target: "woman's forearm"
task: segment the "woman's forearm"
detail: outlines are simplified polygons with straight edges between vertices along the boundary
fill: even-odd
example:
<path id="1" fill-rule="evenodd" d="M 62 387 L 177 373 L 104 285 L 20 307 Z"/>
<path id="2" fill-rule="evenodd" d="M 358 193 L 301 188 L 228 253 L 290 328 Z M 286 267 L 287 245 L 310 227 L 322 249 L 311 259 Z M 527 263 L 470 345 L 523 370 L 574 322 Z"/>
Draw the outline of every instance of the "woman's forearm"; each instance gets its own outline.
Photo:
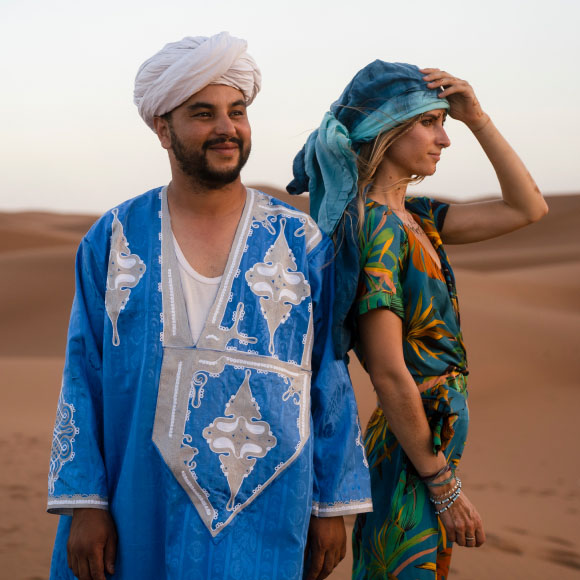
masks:
<path id="1" fill-rule="evenodd" d="M 433 452 L 432 434 L 425 413 L 419 391 L 411 375 L 405 370 L 400 373 L 377 377 L 370 376 L 385 417 L 397 439 L 420 475 L 425 476 L 437 472 L 446 462 L 445 458 L 441 452 L 436 455 Z"/>
<path id="2" fill-rule="evenodd" d="M 495 126 L 489 116 L 483 110 L 470 84 L 439 69 L 422 69 L 429 88 L 441 90 L 439 97 L 449 100 L 449 116 L 464 123 L 473 132 L 491 163 L 497 175 L 502 194 L 502 200 L 451 205 L 447 213 L 441 233 L 444 243 L 460 244 L 481 241 L 511 232 L 540 219 L 547 213 L 548 208 L 536 184 L 519 157 Z"/>
<path id="3" fill-rule="evenodd" d="M 517 154 L 507 141 L 495 126 L 489 116 L 487 121 L 472 130 L 495 170 L 500 186 L 504 202 L 519 213 L 529 222 L 535 222 L 547 213 L 548 207 L 534 180 Z"/>
<path id="4" fill-rule="evenodd" d="M 503 199 L 462 204 L 450 204 L 441 233 L 444 243 L 459 244 L 482 241 L 511 232 L 541 219 L 548 212 L 548 207 L 532 177 L 519 157 L 495 126 L 490 118 L 479 126 L 467 125 L 473 132 L 493 166 L 499 181 Z"/>

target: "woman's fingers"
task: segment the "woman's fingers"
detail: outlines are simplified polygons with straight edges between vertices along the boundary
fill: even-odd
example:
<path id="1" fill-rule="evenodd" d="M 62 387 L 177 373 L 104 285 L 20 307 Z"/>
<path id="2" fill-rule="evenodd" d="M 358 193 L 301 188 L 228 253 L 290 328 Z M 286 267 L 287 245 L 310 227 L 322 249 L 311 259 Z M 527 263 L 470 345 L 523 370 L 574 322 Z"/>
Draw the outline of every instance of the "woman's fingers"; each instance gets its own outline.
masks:
<path id="1" fill-rule="evenodd" d="M 453 85 L 442 87 L 444 89 L 439 93 L 439 97 L 446 97 L 450 96 L 454 94 L 460 93 L 467 94 L 467 86 L 456 84 L 458 85 Z"/>
<path id="2" fill-rule="evenodd" d="M 425 75 L 429 75 L 439 73 L 441 72 L 440 69 L 436 68 L 422 68 L 418 70 Z"/>
<path id="3" fill-rule="evenodd" d="M 456 532 L 454 519 L 448 511 L 440 515 L 441 522 L 445 528 L 447 535 L 448 541 L 456 543 Z"/>
<path id="4" fill-rule="evenodd" d="M 427 82 L 427 86 L 432 89 L 440 88 L 444 89 L 440 96 L 446 96 L 460 92 L 464 92 L 472 90 L 470 85 L 465 80 L 455 77 L 444 71 L 437 69 L 420 69 L 421 72 L 426 73 L 423 79 Z"/>
<path id="5" fill-rule="evenodd" d="M 465 528 L 471 524 L 465 514 L 461 513 L 459 517 L 454 519 L 455 531 L 455 542 L 460 546 L 465 546 Z"/>
<path id="6" fill-rule="evenodd" d="M 432 82 L 446 78 L 453 79 L 462 80 L 447 72 L 437 69 L 421 69 L 420 72 L 424 73 L 423 79 L 428 82 Z"/>
<path id="7" fill-rule="evenodd" d="M 464 83 L 465 81 L 446 74 L 438 78 L 435 78 L 431 80 L 427 80 L 428 85 L 437 86 L 443 86 L 455 84 L 460 83 Z"/>
<path id="8" fill-rule="evenodd" d="M 477 511 L 465 495 L 461 494 L 450 508 L 440 516 L 442 523 L 446 530 L 449 541 L 454 542 L 460 546 L 471 547 L 481 546 L 485 541 L 485 535 L 481 519 Z"/>
<path id="9" fill-rule="evenodd" d="M 435 81 L 429 82 L 427 86 L 432 89 L 442 88 L 445 92 L 451 88 L 456 89 L 452 92 L 464 92 L 468 91 L 472 88 L 466 81 L 452 77 L 445 77 Z"/>
<path id="10" fill-rule="evenodd" d="M 485 534 L 483 527 L 483 526 L 480 521 L 480 526 L 476 529 L 475 533 L 476 541 L 475 543 L 476 547 L 482 546 L 486 539 Z"/>

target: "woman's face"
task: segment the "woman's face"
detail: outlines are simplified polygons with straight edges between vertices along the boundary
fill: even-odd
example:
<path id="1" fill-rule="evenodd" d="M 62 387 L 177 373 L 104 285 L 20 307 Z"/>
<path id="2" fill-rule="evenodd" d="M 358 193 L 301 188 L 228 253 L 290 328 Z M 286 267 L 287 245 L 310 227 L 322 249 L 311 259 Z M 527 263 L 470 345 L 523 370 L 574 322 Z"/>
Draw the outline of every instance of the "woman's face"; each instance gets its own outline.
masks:
<path id="1" fill-rule="evenodd" d="M 447 113 L 443 108 L 424 113 L 419 121 L 406 133 L 397 139 L 388 149 L 381 163 L 382 171 L 386 169 L 390 177 L 396 180 L 410 177 L 414 175 L 425 176 L 434 174 L 443 148 L 449 147 L 451 143 L 443 127 Z"/>

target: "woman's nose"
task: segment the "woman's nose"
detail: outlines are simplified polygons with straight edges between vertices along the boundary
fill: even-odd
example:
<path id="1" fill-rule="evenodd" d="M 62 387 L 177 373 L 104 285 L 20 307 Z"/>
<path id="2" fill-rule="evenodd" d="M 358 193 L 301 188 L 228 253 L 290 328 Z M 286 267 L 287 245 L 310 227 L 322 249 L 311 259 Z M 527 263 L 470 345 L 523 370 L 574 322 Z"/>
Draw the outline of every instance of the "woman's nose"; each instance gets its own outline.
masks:
<path id="1" fill-rule="evenodd" d="M 438 138 L 438 143 L 441 147 L 445 148 L 450 146 L 451 142 L 444 128 L 442 126 L 439 131 Z"/>

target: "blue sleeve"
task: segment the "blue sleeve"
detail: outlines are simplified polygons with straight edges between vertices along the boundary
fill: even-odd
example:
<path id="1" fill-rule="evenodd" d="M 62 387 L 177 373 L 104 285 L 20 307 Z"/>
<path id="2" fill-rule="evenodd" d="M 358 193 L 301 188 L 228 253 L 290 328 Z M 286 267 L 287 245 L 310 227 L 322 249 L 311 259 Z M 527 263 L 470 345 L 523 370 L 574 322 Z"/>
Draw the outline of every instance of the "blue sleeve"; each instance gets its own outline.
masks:
<path id="1" fill-rule="evenodd" d="M 368 466 L 363 445 L 356 403 L 349 375 L 344 360 L 335 357 L 331 335 L 334 287 L 333 245 L 325 236 L 323 241 L 309 256 L 313 305 L 314 339 L 312 362 L 312 382 L 311 386 L 313 451 L 314 459 L 313 514 L 320 517 L 336 516 L 371 511 L 372 507 Z"/>
<path id="2" fill-rule="evenodd" d="M 48 487 L 48 512 L 53 513 L 71 515 L 73 508 L 86 507 L 108 509 L 106 474 L 102 454 L 102 344 L 103 336 L 105 277 L 103 266 L 99 267 L 88 242 L 85 238 L 79 247 L 76 260 L 76 286 L 69 326 L 66 357 L 61 391 L 58 403 L 51 453 Z"/>

